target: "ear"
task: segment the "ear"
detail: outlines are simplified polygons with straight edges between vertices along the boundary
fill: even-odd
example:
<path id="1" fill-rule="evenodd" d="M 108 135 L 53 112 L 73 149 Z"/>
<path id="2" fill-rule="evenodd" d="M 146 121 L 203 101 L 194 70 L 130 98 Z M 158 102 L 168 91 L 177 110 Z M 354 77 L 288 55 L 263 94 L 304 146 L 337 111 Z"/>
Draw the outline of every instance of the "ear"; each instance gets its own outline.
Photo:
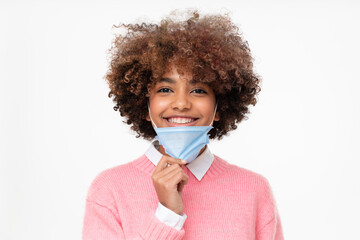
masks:
<path id="1" fill-rule="evenodd" d="M 214 121 L 219 121 L 220 120 L 220 116 L 219 112 L 216 112 L 214 119 Z"/>

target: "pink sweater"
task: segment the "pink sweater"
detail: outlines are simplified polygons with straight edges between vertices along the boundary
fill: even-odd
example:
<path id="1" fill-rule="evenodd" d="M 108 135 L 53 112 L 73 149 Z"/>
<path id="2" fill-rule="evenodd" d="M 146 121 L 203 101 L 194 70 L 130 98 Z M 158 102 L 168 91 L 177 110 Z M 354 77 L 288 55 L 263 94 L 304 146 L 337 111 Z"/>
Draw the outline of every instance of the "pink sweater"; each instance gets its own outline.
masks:
<path id="1" fill-rule="evenodd" d="M 278 240 L 283 240 L 282 228 L 274 197 L 267 179 L 261 175 L 229 163 L 215 155 L 213 163 L 200 182 L 196 178 L 186 166 L 182 168 L 189 177 L 188 184 L 184 187 L 182 195 L 184 206 L 184 212 L 188 216 L 182 229 L 178 230 L 162 222 L 154 215 L 158 205 L 158 198 L 152 182 L 151 175 L 155 168 L 154 164 L 144 155 L 133 161 L 104 171 L 97 176 L 91 185 L 87 196 L 83 230 L 83 240 L 99 239 L 103 240 L 138 239 L 194 239 L 198 240 L 203 239 Z"/>

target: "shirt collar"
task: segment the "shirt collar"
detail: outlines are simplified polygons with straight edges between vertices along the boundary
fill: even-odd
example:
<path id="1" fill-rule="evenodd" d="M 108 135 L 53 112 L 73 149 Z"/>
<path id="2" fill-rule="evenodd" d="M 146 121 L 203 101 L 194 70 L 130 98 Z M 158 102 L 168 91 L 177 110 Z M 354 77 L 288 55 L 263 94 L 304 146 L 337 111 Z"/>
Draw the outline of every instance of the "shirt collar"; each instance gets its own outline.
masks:
<path id="1" fill-rule="evenodd" d="M 210 167 L 214 159 L 214 156 L 210 151 L 209 147 L 206 144 L 206 147 L 202 154 L 200 155 L 190 163 L 185 166 L 193 173 L 196 178 L 200 181 L 206 173 Z M 156 166 L 162 157 L 162 154 L 158 151 L 159 145 L 159 144 L 158 140 L 154 140 L 150 145 L 145 154 L 148 159 Z"/>

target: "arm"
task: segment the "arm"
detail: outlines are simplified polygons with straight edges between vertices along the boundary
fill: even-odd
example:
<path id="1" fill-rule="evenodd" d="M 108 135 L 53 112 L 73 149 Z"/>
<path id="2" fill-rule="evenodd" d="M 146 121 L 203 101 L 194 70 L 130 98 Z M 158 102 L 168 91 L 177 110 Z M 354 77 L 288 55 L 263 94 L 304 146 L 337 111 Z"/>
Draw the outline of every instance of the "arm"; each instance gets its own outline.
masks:
<path id="1" fill-rule="evenodd" d="M 83 225 L 82 236 L 82 240 L 102 239 L 106 240 L 111 239 L 125 239 L 124 233 L 120 223 L 115 216 L 115 215 L 110 209 L 95 202 L 89 201 L 87 199 L 86 204 L 85 213 Z"/>
<path id="2" fill-rule="evenodd" d="M 90 186 L 86 200 L 85 213 L 83 222 L 82 239 L 85 240 L 105 240 L 138 239 L 165 239 L 182 239 L 185 233 L 184 229 L 179 230 L 160 221 L 156 216 L 154 211 L 145 212 L 146 216 L 142 222 L 129 223 L 139 225 L 127 231 L 123 227 L 122 219 L 125 213 L 121 213 L 114 205 L 114 195 L 112 191 L 112 177 L 105 172 L 97 176 Z M 133 231 L 138 228 L 138 232 L 129 232 Z"/>
<path id="3" fill-rule="evenodd" d="M 265 189 L 262 197 L 260 201 L 260 211 L 258 212 L 258 216 L 256 230 L 256 240 L 284 240 L 283 234 L 282 227 L 279 214 L 273 194 L 271 188 L 267 179 L 265 179 Z"/>
<path id="4" fill-rule="evenodd" d="M 281 221 L 280 220 L 279 215 L 276 211 L 276 214 L 272 220 L 264 225 L 258 232 L 257 230 L 256 239 L 259 240 L 284 240 L 282 229 Z"/>
<path id="5" fill-rule="evenodd" d="M 117 214 L 115 213 L 109 208 L 92 201 L 87 200 L 82 235 L 82 240 L 117 240 L 126 239 L 121 223 L 118 219 Z M 173 239 L 179 240 L 183 238 L 185 231 L 183 230 L 178 230 L 162 222 L 155 216 L 154 212 L 150 212 L 147 217 L 140 231 L 136 234 L 136 238 L 131 239 L 153 239 L 166 240 Z"/>

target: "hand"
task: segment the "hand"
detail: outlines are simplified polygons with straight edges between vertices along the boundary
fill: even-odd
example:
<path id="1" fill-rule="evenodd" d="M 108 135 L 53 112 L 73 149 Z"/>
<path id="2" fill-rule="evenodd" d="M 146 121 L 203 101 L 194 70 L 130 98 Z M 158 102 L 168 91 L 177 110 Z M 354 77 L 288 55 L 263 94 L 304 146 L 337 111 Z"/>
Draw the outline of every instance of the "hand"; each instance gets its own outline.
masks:
<path id="1" fill-rule="evenodd" d="M 188 177 L 183 171 L 182 166 L 186 164 L 186 161 L 182 162 L 180 159 L 176 159 L 169 156 L 163 155 L 152 175 L 153 184 L 157 193 L 160 203 L 169 209 L 180 215 L 183 213 L 184 207 L 182 200 L 182 191 L 184 187 L 188 182 Z"/>

